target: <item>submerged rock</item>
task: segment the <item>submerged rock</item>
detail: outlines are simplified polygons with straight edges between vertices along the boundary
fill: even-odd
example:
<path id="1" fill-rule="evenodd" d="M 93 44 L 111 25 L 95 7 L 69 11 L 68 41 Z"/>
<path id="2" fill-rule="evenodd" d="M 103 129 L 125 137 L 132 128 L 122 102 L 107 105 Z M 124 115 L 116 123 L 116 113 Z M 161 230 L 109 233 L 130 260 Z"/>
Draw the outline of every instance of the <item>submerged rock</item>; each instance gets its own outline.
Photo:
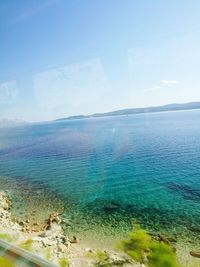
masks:
<path id="1" fill-rule="evenodd" d="M 184 199 L 189 200 L 195 201 L 199 202 L 200 200 L 200 190 L 189 185 L 180 183 L 180 184 L 172 182 L 169 182 L 164 185 L 171 191 L 173 191 L 180 194 Z"/>
<path id="2" fill-rule="evenodd" d="M 110 203 L 109 203 L 103 206 L 103 210 L 107 212 L 113 212 L 119 209 L 120 207 L 120 205 L 118 203 L 112 202 Z"/>
<path id="3" fill-rule="evenodd" d="M 160 234 L 158 234 L 158 238 L 161 239 L 159 240 L 169 245 L 171 244 L 170 240 L 166 237 Z"/>
<path id="4" fill-rule="evenodd" d="M 200 251 L 191 251 L 190 254 L 192 256 L 198 258 L 200 258 Z"/>

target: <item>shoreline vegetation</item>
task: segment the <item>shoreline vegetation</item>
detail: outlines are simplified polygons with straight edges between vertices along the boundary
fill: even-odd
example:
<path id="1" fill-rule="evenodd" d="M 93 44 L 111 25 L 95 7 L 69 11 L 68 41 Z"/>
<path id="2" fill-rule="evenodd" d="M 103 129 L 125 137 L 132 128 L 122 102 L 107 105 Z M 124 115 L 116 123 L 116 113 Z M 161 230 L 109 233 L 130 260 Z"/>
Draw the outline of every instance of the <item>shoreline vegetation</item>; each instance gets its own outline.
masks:
<path id="1" fill-rule="evenodd" d="M 107 248 L 105 243 L 105 247 L 102 251 L 97 248 L 85 246 L 82 242 L 79 242 L 79 238 L 75 236 L 68 237 L 63 230 L 62 215 L 55 211 L 45 221 L 43 226 L 36 222 L 33 226 L 28 218 L 24 221 L 12 216 L 12 211 L 13 201 L 7 192 L 3 191 L 0 194 L 0 239 L 7 241 L 43 258 L 50 262 L 62 267 L 71 266 L 92 266 L 107 267 L 111 266 L 156 267 L 196 267 L 200 266 L 200 252 L 197 250 L 194 251 L 190 250 L 187 244 L 178 243 L 173 237 L 165 236 L 159 233 L 149 233 L 142 229 L 135 223 L 134 229 L 129 235 L 125 236 L 123 241 L 118 242 L 118 244 L 113 244 L 113 248 Z M 6 263 L 1 266 L 13 266 Z M 0 255 L 0 263 L 4 258 Z"/>

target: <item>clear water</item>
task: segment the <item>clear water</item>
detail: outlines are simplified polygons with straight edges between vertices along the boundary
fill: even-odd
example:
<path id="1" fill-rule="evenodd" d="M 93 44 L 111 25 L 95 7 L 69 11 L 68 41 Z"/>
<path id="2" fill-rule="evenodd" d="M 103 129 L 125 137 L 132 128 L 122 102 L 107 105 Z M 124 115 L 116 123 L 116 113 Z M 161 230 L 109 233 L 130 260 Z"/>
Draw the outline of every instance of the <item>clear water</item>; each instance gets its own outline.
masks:
<path id="1" fill-rule="evenodd" d="M 63 121 L 39 124 L 32 124 L 21 127 L 0 129 L 0 180 L 2 187 L 5 187 L 5 179 L 10 184 L 18 184 L 33 203 L 36 196 L 43 197 L 52 205 L 59 199 L 64 203 L 65 209 L 64 216 L 72 223 L 66 230 L 80 234 L 89 233 L 113 234 L 125 231 L 130 228 L 132 219 L 139 221 L 146 228 L 158 231 L 169 231 L 174 234 L 193 233 L 200 232 L 200 110 L 195 111 L 184 111 L 101 118 Z"/>

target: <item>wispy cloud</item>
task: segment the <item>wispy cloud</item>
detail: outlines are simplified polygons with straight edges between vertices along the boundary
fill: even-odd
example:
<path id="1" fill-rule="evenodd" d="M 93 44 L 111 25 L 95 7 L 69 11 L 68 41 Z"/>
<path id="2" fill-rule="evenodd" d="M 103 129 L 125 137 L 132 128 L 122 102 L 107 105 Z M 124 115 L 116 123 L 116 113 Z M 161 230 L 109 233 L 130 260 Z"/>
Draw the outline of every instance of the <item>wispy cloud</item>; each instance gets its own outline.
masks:
<path id="1" fill-rule="evenodd" d="M 0 104 L 6 104 L 13 103 L 15 100 L 18 94 L 17 85 L 16 81 L 7 81 L 9 82 L 0 83 Z"/>
<path id="2" fill-rule="evenodd" d="M 169 80 L 163 79 L 165 80 L 162 80 L 157 84 L 151 87 L 144 89 L 142 90 L 145 92 L 150 92 L 157 91 L 163 89 L 165 89 L 170 86 L 170 87 L 174 85 L 178 85 L 179 83 L 179 81 L 175 80 Z"/>
<path id="3" fill-rule="evenodd" d="M 175 80 L 162 80 L 161 83 L 164 84 L 169 84 L 167 85 L 174 84 L 179 84 L 179 81 Z"/>

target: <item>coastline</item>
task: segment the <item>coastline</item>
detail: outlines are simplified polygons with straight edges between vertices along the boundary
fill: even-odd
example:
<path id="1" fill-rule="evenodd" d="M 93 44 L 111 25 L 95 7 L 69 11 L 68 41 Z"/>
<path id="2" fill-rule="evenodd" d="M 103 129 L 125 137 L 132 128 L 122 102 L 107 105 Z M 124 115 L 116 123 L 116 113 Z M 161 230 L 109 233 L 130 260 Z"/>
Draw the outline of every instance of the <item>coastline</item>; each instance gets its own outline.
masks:
<path id="1" fill-rule="evenodd" d="M 20 247 L 51 262 L 60 266 L 93 266 L 93 262 L 94 260 L 92 255 L 99 251 L 87 246 L 83 243 L 75 236 L 67 237 L 62 228 L 63 221 L 61 218 L 59 213 L 53 212 L 43 224 L 35 223 L 34 224 L 28 219 L 24 221 L 12 216 L 12 200 L 5 192 L 1 191 L 0 194 L 0 239 L 4 240 Z M 124 255 L 109 248 L 109 254 L 112 255 L 113 262 L 123 259 Z M 125 266 L 133 266 L 138 267 L 143 265 L 136 263 L 132 263 Z M 88 253 L 91 254 L 92 257 L 88 257 Z M 62 263 L 66 261 L 66 264 Z M 105 252 L 106 247 L 104 249 Z"/>
<path id="2" fill-rule="evenodd" d="M 117 242 L 116 236 L 112 238 L 112 234 L 106 237 L 102 237 L 101 243 L 98 234 L 94 235 L 94 233 L 88 231 L 83 238 L 80 236 L 66 235 L 66 231 L 64 231 L 63 226 L 68 224 L 68 221 L 57 212 L 52 213 L 50 216 L 46 213 L 46 220 L 43 221 L 43 224 L 37 222 L 33 222 L 31 218 L 24 221 L 20 219 L 20 216 L 17 218 L 12 215 L 12 209 L 13 203 L 9 195 L 2 191 L 0 194 L 0 237 L 32 252 L 48 260 L 53 263 L 58 264 L 63 258 L 70 262 L 70 266 L 93 266 L 93 257 L 87 257 L 87 253 L 95 253 L 100 250 L 105 251 L 105 250 L 113 257 L 113 261 L 124 257 L 123 253 L 116 250 L 115 245 Z M 179 240 L 174 243 L 180 263 L 187 264 L 190 266 L 200 266 L 200 261 L 189 254 L 191 250 L 198 247 L 194 246 L 194 244 L 190 244 L 179 238 Z M 133 262 L 124 266 L 136 266 L 134 267 L 144 266 Z M 122 237 L 117 237 L 119 241 Z"/>

